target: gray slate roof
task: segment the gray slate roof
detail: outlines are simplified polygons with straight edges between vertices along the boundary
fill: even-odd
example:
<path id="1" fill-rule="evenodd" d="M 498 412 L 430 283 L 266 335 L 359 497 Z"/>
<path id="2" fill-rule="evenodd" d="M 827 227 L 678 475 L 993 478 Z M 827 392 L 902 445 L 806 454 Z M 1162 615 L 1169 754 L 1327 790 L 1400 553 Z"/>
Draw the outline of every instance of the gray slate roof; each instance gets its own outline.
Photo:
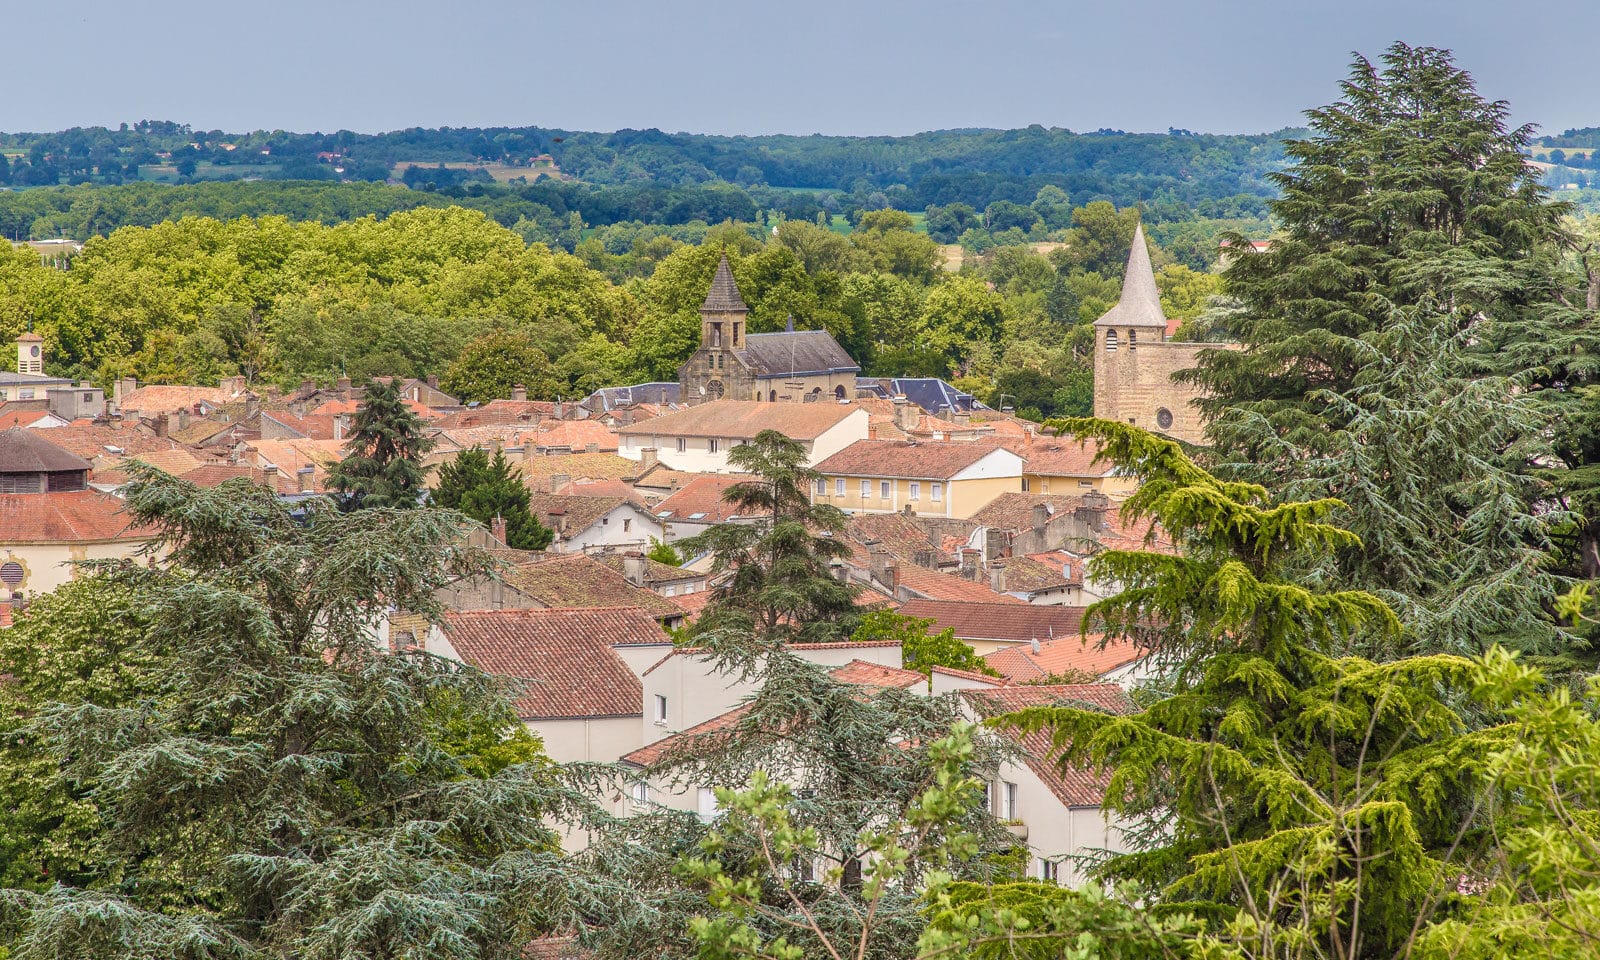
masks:
<path id="1" fill-rule="evenodd" d="M 1117 304 L 1096 321 L 1096 326 L 1141 327 L 1156 327 L 1165 332 L 1166 323 L 1141 224 L 1136 229 L 1126 269 L 1121 296 Z"/>
<path id="2" fill-rule="evenodd" d="M 22 428 L 14 428 L 0 432 L 0 473 L 23 473 L 89 471 L 93 465 L 87 460 L 44 439 L 38 431 Z"/>
<path id="3" fill-rule="evenodd" d="M 724 253 L 720 259 L 709 292 L 700 310 L 708 312 L 748 312 L 748 308 L 743 300 L 733 276 L 727 258 Z"/>
<path id="4" fill-rule="evenodd" d="M 860 368 L 826 330 L 746 334 L 746 348 L 740 356 L 757 377 L 774 377 L 839 372 L 858 372 Z"/>

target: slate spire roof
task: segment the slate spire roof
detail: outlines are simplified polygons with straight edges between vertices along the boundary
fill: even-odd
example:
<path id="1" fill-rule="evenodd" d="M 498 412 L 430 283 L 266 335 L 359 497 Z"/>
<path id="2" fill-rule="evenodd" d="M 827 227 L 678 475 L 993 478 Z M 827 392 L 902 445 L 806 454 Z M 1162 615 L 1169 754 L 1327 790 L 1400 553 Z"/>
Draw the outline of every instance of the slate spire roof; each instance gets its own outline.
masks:
<path id="1" fill-rule="evenodd" d="M 1166 322 L 1160 302 L 1160 298 L 1141 224 L 1136 229 L 1125 272 L 1121 296 L 1117 304 L 1096 321 L 1096 326 L 1145 327 L 1157 327 L 1165 330 Z"/>
<path id="2" fill-rule="evenodd" d="M 726 254 L 723 254 L 720 259 L 707 296 L 701 307 L 702 312 L 748 312 L 748 308 L 743 300 L 732 273 Z"/>

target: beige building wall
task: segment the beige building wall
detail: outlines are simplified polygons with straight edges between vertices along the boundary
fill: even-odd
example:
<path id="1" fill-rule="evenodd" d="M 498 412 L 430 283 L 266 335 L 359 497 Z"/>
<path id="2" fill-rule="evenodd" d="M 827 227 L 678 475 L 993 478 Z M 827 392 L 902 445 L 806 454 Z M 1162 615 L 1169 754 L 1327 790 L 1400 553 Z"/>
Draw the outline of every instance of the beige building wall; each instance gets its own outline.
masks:
<path id="1" fill-rule="evenodd" d="M 1023 475 L 1023 492 L 1057 495 L 1079 495 L 1091 492 L 1101 493 L 1116 500 L 1125 499 L 1139 488 L 1135 477 L 1118 475 L 1089 478 L 1031 473 L 1025 471 Z M 1100 416 L 1097 408 L 1096 415 Z"/>
<path id="2" fill-rule="evenodd" d="M 661 463 L 675 470 L 690 472 L 717 473 L 737 472 L 728 465 L 728 452 L 743 438 L 684 436 L 664 434 L 625 434 L 620 436 L 618 455 L 633 460 L 641 460 L 645 449 L 654 448 Z M 808 465 L 814 464 L 859 440 L 868 439 L 869 417 L 864 409 L 858 409 L 811 441 L 801 441 L 808 452 Z"/>
<path id="3" fill-rule="evenodd" d="M 24 568 L 24 580 L 14 588 L 18 596 L 47 593 L 76 578 L 74 563 L 92 560 L 134 559 L 147 540 L 120 540 L 114 541 L 24 543 L 0 543 L 0 565 L 14 561 Z M 12 591 L 7 585 L 0 583 L 0 599 L 9 599 Z"/>
<path id="4" fill-rule="evenodd" d="M 848 512 L 875 513 L 896 513 L 908 506 L 917 515 L 965 519 L 980 510 L 1001 493 L 1021 491 L 1021 476 L 952 481 L 869 478 L 851 476 L 829 475 L 824 478 L 825 492 L 812 487 L 812 503 L 831 505 Z M 844 480 L 844 492 L 840 496 L 837 484 Z M 884 496 L 884 484 L 888 484 L 888 497 Z M 863 483 L 869 484 L 863 495 Z M 916 484 L 916 494 L 911 493 Z"/>
<path id="5" fill-rule="evenodd" d="M 577 762 L 611 763 L 644 744 L 640 742 L 638 718 L 633 716 L 620 717 L 590 718 L 530 719 L 523 722 L 529 732 L 543 738 L 546 754 L 559 763 Z"/>

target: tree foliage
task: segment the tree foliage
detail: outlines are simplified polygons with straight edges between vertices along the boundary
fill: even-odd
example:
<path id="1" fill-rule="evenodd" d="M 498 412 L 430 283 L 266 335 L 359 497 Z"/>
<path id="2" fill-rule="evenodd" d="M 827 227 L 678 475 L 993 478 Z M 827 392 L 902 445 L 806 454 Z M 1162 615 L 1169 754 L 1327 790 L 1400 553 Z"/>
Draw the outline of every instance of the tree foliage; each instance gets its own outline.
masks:
<path id="1" fill-rule="evenodd" d="M 500 450 L 495 451 L 493 458 L 478 447 L 462 451 L 454 460 L 441 465 L 430 499 L 438 506 L 459 511 L 487 526 L 495 519 L 505 520 L 506 546 L 520 550 L 544 550 L 554 538 L 553 531 L 541 524 L 531 511 L 531 494 L 519 475 L 513 469 Z"/>
<path id="2" fill-rule="evenodd" d="M 402 509 L 418 506 L 424 487 L 422 460 L 434 443 L 423 434 L 421 420 L 401 399 L 398 381 L 374 381 L 368 384 L 353 421 L 344 457 L 331 471 L 330 483 L 345 497 L 344 503 L 350 509 Z"/>

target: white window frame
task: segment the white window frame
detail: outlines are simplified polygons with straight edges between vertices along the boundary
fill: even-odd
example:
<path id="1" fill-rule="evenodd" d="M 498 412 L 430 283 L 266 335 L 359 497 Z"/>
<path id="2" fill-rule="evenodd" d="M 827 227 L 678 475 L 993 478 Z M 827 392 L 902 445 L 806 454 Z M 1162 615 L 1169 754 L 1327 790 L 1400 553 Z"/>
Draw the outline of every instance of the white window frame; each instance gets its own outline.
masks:
<path id="1" fill-rule="evenodd" d="M 640 805 L 645 805 L 650 803 L 650 795 L 648 782 L 643 781 L 634 781 L 629 788 L 629 797 L 633 804 Z"/>
<path id="2" fill-rule="evenodd" d="M 860 481 L 860 496 L 863 500 L 871 498 L 872 480 L 864 479 Z"/>
<path id="3" fill-rule="evenodd" d="M 908 500 L 913 501 L 920 501 L 920 482 L 912 480 L 909 484 L 909 489 Z"/>
<path id="4" fill-rule="evenodd" d="M 826 478 L 818 478 L 816 482 L 816 496 L 821 497 L 827 497 L 827 482 Z"/>
<path id="5" fill-rule="evenodd" d="M 1059 862 L 1046 859 L 1040 857 L 1040 879 L 1046 882 L 1055 883 L 1059 883 L 1059 870 L 1060 866 Z"/>
<path id="6" fill-rule="evenodd" d="M 991 814 L 998 820 L 1009 821 L 1017 819 L 1016 815 L 1018 787 L 1016 783 L 1001 780 L 991 782 L 989 794 Z"/>
<path id="7" fill-rule="evenodd" d="M 656 725 L 665 726 L 667 721 L 669 704 L 668 699 L 665 695 L 656 694 L 654 698 L 655 706 L 655 717 L 654 722 Z"/>
<path id="8" fill-rule="evenodd" d="M 887 480 L 880 481 L 880 498 L 887 500 L 892 498 L 892 488 L 891 481 Z"/>
<path id="9" fill-rule="evenodd" d="M 718 438 L 708 438 L 708 452 L 713 453 L 718 453 L 720 446 Z"/>
<path id="10" fill-rule="evenodd" d="M 697 811 L 701 821 L 708 821 L 714 819 L 718 812 L 719 805 L 714 789 L 702 787 L 697 790 Z"/>
<path id="11" fill-rule="evenodd" d="M 844 497 L 846 493 L 846 480 L 843 478 L 836 478 L 835 483 L 835 495 L 839 497 Z"/>
<path id="12" fill-rule="evenodd" d="M 686 453 L 687 449 L 687 443 L 686 438 L 680 437 L 676 439 L 676 447 L 678 453 Z"/>
<path id="13" fill-rule="evenodd" d="M 934 482 L 930 484 L 930 497 L 933 502 L 942 502 L 943 498 L 943 484 L 938 482 Z"/>

